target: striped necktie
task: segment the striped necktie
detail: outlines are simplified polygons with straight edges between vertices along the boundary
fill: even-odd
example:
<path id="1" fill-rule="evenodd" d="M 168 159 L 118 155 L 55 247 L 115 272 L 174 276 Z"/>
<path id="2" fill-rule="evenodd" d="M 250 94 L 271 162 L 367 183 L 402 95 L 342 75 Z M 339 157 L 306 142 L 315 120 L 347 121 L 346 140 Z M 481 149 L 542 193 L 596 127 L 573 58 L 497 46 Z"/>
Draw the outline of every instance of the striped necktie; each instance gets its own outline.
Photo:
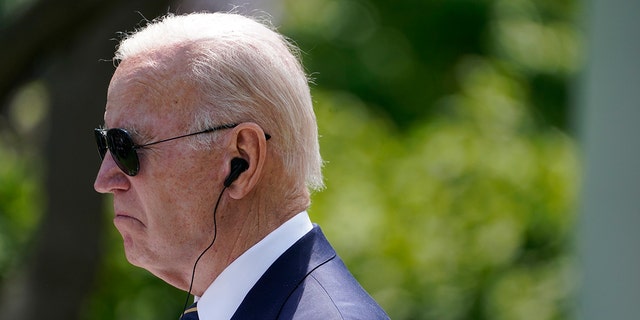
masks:
<path id="1" fill-rule="evenodd" d="M 180 320 L 199 320 L 197 310 L 197 302 L 193 304 L 188 308 L 187 308 L 180 318 Z"/>

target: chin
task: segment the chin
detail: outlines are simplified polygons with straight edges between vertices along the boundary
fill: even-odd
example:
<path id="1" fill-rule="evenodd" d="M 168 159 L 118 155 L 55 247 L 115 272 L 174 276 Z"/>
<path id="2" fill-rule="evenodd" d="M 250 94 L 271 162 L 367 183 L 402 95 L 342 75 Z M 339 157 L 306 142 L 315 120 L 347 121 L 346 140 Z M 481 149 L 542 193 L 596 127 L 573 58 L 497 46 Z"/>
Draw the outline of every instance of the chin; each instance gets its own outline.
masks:
<path id="1" fill-rule="evenodd" d="M 125 245 L 125 256 L 127 260 L 130 264 L 138 267 L 145 268 L 145 264 L 141 261 L 140 260 L 140 256 L 132 250 L 130 249 Z"/>
<path id="2" fill-rule="evenodd" d="M 123 240 L 123 244 L 125 256 L 128 262 L 132 265 L 146 269 L 148 269 L 148 259 L 144 258 L 145 255 L 139 251 L 139 248 L 129 235 L 123 233 L 122 236 Z"/>

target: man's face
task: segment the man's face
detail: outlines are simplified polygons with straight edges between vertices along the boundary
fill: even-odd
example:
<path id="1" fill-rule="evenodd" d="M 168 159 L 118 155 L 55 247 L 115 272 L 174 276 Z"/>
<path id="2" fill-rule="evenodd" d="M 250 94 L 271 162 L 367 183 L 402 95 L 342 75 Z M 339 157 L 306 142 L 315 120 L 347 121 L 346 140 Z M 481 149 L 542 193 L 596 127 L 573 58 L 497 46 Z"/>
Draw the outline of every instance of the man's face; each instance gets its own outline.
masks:
<path id="1" fill-rule="evenodd" d="M 162 278 L 173 277 L 182 277 L 193 264 L 197 255 L 212 241 L 213 223 L 212 217 L 215 198 L 211 195 L 217 194 L 222 184 L 215 169 L 221 161 L 215 150 L 195 150 L 189 146 L 188 137 L 158 144 L 137 150 L 140 161 L 140 172 L 133 177 L 125 174 L 119 169 L 108 151 L 100 168 L 94 186 L 97 191 L 103 193 L 112 193 L 115 213 L 114 224 L 123 237 L 126 256 L 131 263 L 144 268 Z M 151 72 L 138 61 L 130 60 L 122 63 L 115 72 L 109 87 L 104 119 L 106 128 L 124 128 L 130 132 L 135 143 L 139 145 L 189 133 L 192 116 L 189 112 L 191 89 L 176 77 L 174 72 Z"/>

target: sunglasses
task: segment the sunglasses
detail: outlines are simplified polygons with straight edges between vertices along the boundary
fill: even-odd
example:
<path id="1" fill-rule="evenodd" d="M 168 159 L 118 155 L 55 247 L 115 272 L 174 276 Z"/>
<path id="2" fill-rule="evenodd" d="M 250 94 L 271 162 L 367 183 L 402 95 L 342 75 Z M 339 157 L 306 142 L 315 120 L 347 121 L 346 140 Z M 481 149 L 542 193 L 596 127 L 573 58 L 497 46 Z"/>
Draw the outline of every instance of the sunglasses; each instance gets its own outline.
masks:
<path id="1" fill-rule="evenodd" d="M 149 146 L 186 137 L 212 132 L 225 129 L 230 129 L 235 127 L 239 124 L 226 124 L 201 131 L 140 145 L 135 144 L 130 134 L 127 130 L 119 128 L 105 129 L 98 128 L 94 129 L 95 137 L 100 157 L 103 161 L 108 149 L 118 167 L 126 174 L 130 176 L 134 176 L 140 171 L 140 164 L 137 152 L 136 150 Z M 270 136 L 265 134 L 268 140 Z"/>

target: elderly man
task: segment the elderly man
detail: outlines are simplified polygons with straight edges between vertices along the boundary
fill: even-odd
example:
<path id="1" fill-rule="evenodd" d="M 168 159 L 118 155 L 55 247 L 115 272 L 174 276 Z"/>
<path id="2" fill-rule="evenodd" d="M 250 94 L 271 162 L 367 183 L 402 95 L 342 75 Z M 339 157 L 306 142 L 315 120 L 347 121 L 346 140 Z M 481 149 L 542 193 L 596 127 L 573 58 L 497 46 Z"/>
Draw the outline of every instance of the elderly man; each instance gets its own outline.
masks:
<path id="1" fill-rule="evenodd" d="M 179 16 L 169 15 L 152 22 L 120 43 L 114 59 L 119 63 L 109 86 L 104 117 L 105 127 L 96 129 L 95 134 L 102 163 L 95 182 L 97 192 L 113 194 L 115 218 L 114 223 L 123 238 L 126 257 L 132 264 L 146 269 L 166 282 L 195 296 L 197 301 L 182 314 L 183 319 L 388 319 L 387 315 L 354 279 L 318 227 L 311 223 L 306 211 L 310 204 L 310 192 L 322 188 L 321 166 L 316 123 L 306 77 L 291 45 L 279 34 L 255 20 L 235 14 L 219 13 L 199 13 Z"/>

